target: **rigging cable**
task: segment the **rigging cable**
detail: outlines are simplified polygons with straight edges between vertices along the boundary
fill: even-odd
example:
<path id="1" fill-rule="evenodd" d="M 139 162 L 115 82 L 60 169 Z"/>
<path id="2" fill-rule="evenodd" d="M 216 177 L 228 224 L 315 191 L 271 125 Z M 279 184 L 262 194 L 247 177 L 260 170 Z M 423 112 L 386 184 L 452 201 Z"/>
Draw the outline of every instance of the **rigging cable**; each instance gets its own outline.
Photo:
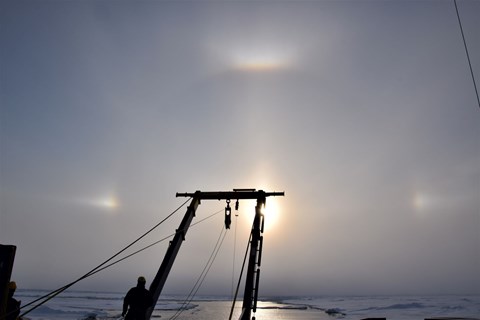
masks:
<path id="1" fill-rule="evenodd" d="M 175 232 L 149 245 L 130 254 L 111 263 L 105 266 L 90 273 L 88 276 L 89 277 L 114 265 L 135 255 L 149 248 L 170 238 L 175 235 Z M 23 306 L 20 309 L 24 308 L 44 298 L 48 297 L 59 290 L 65 288 L 63 287 L 58 289 Z M 190 229 L 191 228 L 200 223 L 218 214 L 224 210 L 222 209 L 202 219 L 191 225 Z M 49 300 L 55 296 L 52 296 L 51 298 L 42 302 L 35 307 L 37 307 L 45 303 Z M 181 230 L 176 231 L 181 233 Z"/>
<path id="2" fill-rule="evenodd" d="M 89 277 L 106 269 L 114 265 L 135 255 L 147 249 L 168 239 L 175 235 L 175 232 L 165 237 L 130 254 L 98 269 L 92 272 L 85 278 Z M 36 307 L 29 311 L 29 312 L 40 306 L 57 295 L 53 296 L 52 295 L 57 292 L 60 293 L 64 290 L 68 288 L 67 285 L 43 296 L 19 308 L 22 309 L 39 301 L 50 296 L 52 297 L 38 304 Z M 191 228 L 218 214 L 224 210 L 222 209 L 192 224 L 190 227 Z M 183 230 L 177 230 L 177 232 L 181 232 Z"/>
<path id="3" fill-rule="evenodd" d="M 252 227 L 252 230 L 250 234 L 249 239 L 247 243 L 247 247 L 246 249 L 244 258 L 237 285 L 231 309 L 229 317 L 229 320 L 231 320 L 233 315 L 234 308 L 235 306 L 236 300 L 241 282 L 242 277 L 244 269 L 248 254 L 250 245 L 251 240 L 252 242 L 253 229 Z"/>
<path id="4" fill-rule="evenodd" d="M 221 232 L 213 251 L 200 275 L 190 292 L 182 303 L 182 305 L 170 319 L 177 319 L 181 314 L 181 313 L 187 309 L 187 305 L 192 301 L 202 284 L 214 261 L 219 251 L 221 245 L 225 237 L 226 233 L 227 232 L 223 233 L 224 229 L 222 228 Z M 220 242 L 220 247 L 219 245 Z"/>
<path id="5" fill-rule="evenodd" d="M 460 17 L 456 0 L 454 0 L 454 3 L 458 20 L 462 37 L 469 66 L 471 75 L 472 78 L 475 91 L 478 104 L 479 108 L 480 106 L 480 100 L 474 75 L 468 50 L 461 21 Z"/>
<path id="6" fill-rule="evenodd" d="M 176 209 L 161 221 L 134 241 L 103 262 L 102 263 L 74 281 L 43 296 L 31 302 L 20 308 L 22 309 L 35 303 L 41 300 L 43 300 L 38 304 L 29 309 L 21 314 L 20 317 L 24 317 L 24 316 L 37 308 L 55 297 L 64 291 L 80 281 L 104 269 L 103 267 L 109 262 L 132 246 L 143 238 L 167 220 L 187 203 L 191 198 L 189 198 Z"/>
<path id="7" fill-rule="evenodd" d="M 232 300 L 234 296 L 234 286 L 235 268 L 236 250 L 237 229 L 238 221 L 238 214 L 236 214 L 234 235 L 233 254 L 232 273 L 232 284 L 231 282 Z"/>
<path id="8" fill-rule="evenodd" d="M 112 266 L 137 254 L 145 250 L 170 238 L 176 234 L 177 233 L 173 233 L 144 247 L 134 252 L 107 265 L 97 270 L 89 275 L 90 276 L 91 276 Z M 223 209 L 222 209 L 198 221 L 190 226 L 190 228 L 191 228 L 200 223 L 206 220 L 223 211 Z M 180 230 L 177 230 L 177 232 L 182 232 L 184 229 Z"/>
<path id="9" fill-rule="evenodd" d="M 201 286 L 214 262 L 224 240 L 228 230 L 222 227 L 222 228 L 219 236 L 212 252 L 204 268 L 197 279 L 191 290 L 183 302 L 182 305 L 169 320 L 176 319 L 180 316 L 182 312 L 186 310 L 187 306 L 193 299 Z"/>

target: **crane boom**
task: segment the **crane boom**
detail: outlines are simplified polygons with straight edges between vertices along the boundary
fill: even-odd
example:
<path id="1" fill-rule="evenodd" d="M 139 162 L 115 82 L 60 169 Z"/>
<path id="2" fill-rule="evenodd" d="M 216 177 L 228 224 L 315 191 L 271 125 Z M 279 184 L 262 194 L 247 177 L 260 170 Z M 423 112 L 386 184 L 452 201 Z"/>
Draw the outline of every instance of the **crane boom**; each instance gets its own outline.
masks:
<path id="1" fill-rule="evenodd" d="M 270 196 L 284 196 L 284 192 L 264 192 L 263 190 L 247 189 L 233 189 L 233 191 L 219 191 L 207 192 L 197 191 L 193 193 L 177 193 L 176 197 L 191 197 L 192 199 L 187 211 L 178 228 L 172 241 L 171 241 L 161 265 L 155 277 L 150 286 L 150 291 L 153 297 L 154 305 L 147 310 L 146 319 L 150 319 L 154 307 L 157 302 L 182 243 L 197 209 L 202 200 L 232 200 L 255 199 L 257 200 L 256 212 L 252 228 L 252 235 L 250 243 L 250 252 L 245 287 L 244 298 L 240 320 L 245 320 L 250 319 L 252 311 L 256 311 L 261 260 L 261 256 L 263 244 L 263 235 L 264 217 L 261 211 L 261 207 L 265 206 L 266 198 Z"/>

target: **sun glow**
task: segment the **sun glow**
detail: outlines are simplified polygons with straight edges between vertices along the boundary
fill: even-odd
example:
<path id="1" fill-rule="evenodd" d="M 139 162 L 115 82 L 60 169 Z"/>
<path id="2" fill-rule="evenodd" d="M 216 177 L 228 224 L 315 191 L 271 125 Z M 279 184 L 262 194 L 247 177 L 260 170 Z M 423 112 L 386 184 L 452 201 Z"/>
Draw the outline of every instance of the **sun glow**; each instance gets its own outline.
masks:
<path id="1" fill-rule="evenodd" d="M 413 205 L 416 210 L 424 210 L 430 206 L 431 204 L 431 199 L 424 194 L 418 193 L 416 193 L 413 198 Z"/>
<path id="2" fill-rule="evenodd" d="M 275 61 L 258 59 L 253 59 L 251 60 L 240 61 L 235 64 L 236 69 L 242 70 L 245 71 L 257 72 L 266 71 L 271 71 L 282 68 L 282 65 Z"/>
<path id="3" fill-rule="evenodd" d="M 107 197 L 109 198 L 105 198 L 99 201 L 99 205 L 104 207 L 107 208 L 112 209 L 118 207 L 118 203 L 116 199 L 113 197 Z"/>
<path id="4" fill-rule="evenodd" d="M 277 224 L 279 223 L 280 217 L 280 213 L 279 206 L 277 202 L 274 198 L 268 198 L 266 202 L 266 206 L 262 209 L 262 211 L 264 215 L 265 231 L 268 231 L 274 229 Z"/>
<path id="5" fill-rule="evenodd" d="M 119 205 L 117 198 L 113 196 L 107 196 L 105 197 L 96 199 L 88 201 L 89 204 L 93 206 L 105 209 L 110 210 L 116 209 Z"/>
<path id="6" fill-rule="evenodd" d="M 241 71 L 252 72 L 262 72 L 273 71 L 285 68 L 288 66 L 288 62 L 289 60 L 285 53 L 281 51 L 267 50 L 248 50 L 239 51 L 232 55 L 234 68 Z"/>

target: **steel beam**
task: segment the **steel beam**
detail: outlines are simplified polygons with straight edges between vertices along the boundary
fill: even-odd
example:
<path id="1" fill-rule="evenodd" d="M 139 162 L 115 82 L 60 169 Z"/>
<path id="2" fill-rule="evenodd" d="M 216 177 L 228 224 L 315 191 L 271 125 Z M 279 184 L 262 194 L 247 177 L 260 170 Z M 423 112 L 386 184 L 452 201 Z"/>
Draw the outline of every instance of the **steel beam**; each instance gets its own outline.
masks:
<path id="1" fill-rule="evenodd" d="M 193 198 L 189 206 L 185 215 L 176 231 L 175 235 L 168 248 L 163 261 L 155 277 L 150 286 L 149 290 L 153 297 L 154 304 L 146 311 L 146 319 L 150 319 L 151 315 L 165 284 L 178 252 L 180 249 L 182 243 L 185 239 L 186 234 L 200 202 L 200 199 L 193 193 Z"/>
<path id="2" fill-rule="evenodd" d="M 197 191 L 194 193 L 176 193 L 176 197 L 191 197 L 198 196 L 200 200 L 233 200 L 252 199 L 256 199 L 263 198 L 271 196 L 284 196 L 284 192 L 264 192 L 263 190 L 245 189 L 234 189 L 234 191 L 215 191 L 205 192 Z"/>

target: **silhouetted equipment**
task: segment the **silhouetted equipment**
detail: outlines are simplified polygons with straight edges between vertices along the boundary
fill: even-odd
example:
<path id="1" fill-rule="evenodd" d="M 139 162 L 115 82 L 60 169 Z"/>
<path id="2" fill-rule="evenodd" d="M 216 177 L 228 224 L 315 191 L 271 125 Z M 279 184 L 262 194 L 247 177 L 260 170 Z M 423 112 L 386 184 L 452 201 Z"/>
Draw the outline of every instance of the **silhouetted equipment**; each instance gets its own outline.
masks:
<path id="1" fill-rule="evenodd" d="M 226 201 L 227 205 L 225 209 L 225 227 L 226 229 L 230 229 L 231 221 L 231 208 L 229 204 L 230 204 L 230 200 L 228 200 Z"/>
<path id="2" fill-rule="evenodd" d="M 16 250 L 16 246 L 10 245 L 0 245 L 0 307 L 0 319 L 5 318 L 6 314 L 8 295 L 8 283 L 9 283 L 13 267 Z"/>
<path id="3" fill-rule="evenodd" d="M 267 196 L 284 196 L 284 192 L 264 192 L 263 190 L 247 189 L 235 189 L 231 191 L 204 192 L 198 191 L 194 193 L 177 193 L 176 197 L 191 197 L 192 199 L 187 211 L 168 248 L 162 263 L 150 287 L 155 305 L 163 288 L 174 261 L 187 232 L 198 206 L 202 200 L 227 200 L 227 206 L 225 209 L 225 227 L 229 229 L 231 221 L 231 209 L 229 204 L 231 200 L 236 199 L 236 209 L 238 209 L 238 200 L 251 199 L 257 200 L 250 244 L 249 259 L 246 278 L 243 305 L 240 319 L 245 320 L 250 319 L 252 311 L 256 312 L 257 302 L 262 249 L 264 224 L 264 217 L 261 211 L 265 205 Z M 150 319 L 153 309 L 153 307 L 147 310 L 147 319 Z"/>
<path id="4" fill-rule="evenodd" d="M 192 220 L 195 215 L 195 211 L 200 203 L 200 198 L 197 196 L 193 196 L 192 200 L 183 219 L 182 220 L 179 227 L 176 231 L 175 235 L 168 248 L 162 263 L 154 279 L 151 284 L 149 289 L 153 299 L 153 303 L 152 307 L 148 308 L 146 314 L 146 319 L 150 319 L 152 312 L 165 283 L 174 261 L 187 232 Z"/>

